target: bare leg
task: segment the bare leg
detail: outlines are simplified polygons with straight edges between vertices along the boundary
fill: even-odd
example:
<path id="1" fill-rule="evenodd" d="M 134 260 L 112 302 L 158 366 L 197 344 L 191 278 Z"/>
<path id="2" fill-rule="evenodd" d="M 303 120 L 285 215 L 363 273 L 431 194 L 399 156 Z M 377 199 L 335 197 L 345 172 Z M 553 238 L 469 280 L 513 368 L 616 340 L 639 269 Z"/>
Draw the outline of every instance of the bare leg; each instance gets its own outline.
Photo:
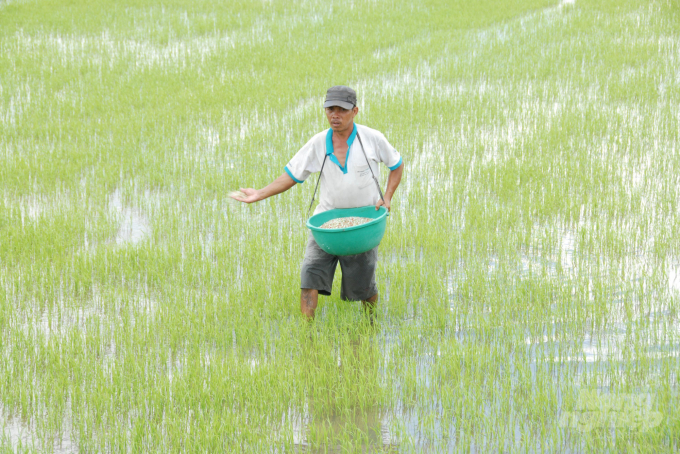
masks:
<path id="1" fill-rule="evenodd" d="M 369 315 L 371 324 L 373 324 L 375 316 L 375 309 L 377 305 L 378 297 L 379 295 L 376 293 L 375 295 L 366 300 L 362 300 L 362 305 L 365 312 Z"/>
<path id="2" fill-rule="evenodd" d="M 310 320 L 314 318 L 315 310 L 317 306 L 318 302 L 318 290 L 312 289 L 301 289 L 301 312 L 306 318 Z"/>

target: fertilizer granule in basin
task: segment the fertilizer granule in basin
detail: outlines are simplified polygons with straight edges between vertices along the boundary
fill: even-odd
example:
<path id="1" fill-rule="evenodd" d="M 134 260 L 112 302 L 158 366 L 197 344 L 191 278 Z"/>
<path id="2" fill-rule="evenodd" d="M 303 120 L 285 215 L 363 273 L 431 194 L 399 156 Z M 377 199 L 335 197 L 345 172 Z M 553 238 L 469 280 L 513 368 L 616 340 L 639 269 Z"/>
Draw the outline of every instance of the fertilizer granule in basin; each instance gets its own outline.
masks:
<path id="1" fill-rule="evenodd" d="M 367 223 L 373 220 L 372 218 L 356 217 L 341 217 L 326 222 L 319 227 L 325 229 L 338 229 L 352 227 Z"/>

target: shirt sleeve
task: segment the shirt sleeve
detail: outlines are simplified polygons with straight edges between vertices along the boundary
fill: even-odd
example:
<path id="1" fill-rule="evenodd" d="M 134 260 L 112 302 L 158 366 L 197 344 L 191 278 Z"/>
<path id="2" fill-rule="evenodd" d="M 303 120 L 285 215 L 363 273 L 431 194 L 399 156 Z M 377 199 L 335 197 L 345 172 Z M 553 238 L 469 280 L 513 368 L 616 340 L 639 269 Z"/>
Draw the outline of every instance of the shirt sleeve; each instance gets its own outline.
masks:
<path id="1" fill-rule="evenodd" d="M 391 170 L 395 170 L 401 166 L 403 162 L 400 155 L 382 134 L 378 134 L 375 141 L 375 147 L 379 160 L 384 163 Z"/>
<path id="2" fill-rule="evenodd" d="M 284 168 L 285 172 L 297 183 L 302 184 L 312 173 L 321 171 L 321 163 L 319 156 L 323 159 L 324 149 L 319 152 L 318 137 L 314 137 L 303 146 L 294 156 Z"/>

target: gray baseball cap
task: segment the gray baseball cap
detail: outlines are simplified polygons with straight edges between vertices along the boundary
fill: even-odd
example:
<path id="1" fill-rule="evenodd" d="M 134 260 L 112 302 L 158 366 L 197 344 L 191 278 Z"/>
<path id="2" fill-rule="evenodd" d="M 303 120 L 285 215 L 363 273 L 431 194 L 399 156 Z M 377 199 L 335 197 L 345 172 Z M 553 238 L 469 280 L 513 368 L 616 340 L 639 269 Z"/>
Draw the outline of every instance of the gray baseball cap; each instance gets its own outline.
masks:
<path id="1" fill-rule="evenodd" d="M 356 92 L 352 89 L 346 86 L 333 86 L 327 90 L 325 101 L 323 107 L 325 108 L 333 106 L 339 106 L 345 109 L 352 109 L 357 103 L 357 99 Z"/>

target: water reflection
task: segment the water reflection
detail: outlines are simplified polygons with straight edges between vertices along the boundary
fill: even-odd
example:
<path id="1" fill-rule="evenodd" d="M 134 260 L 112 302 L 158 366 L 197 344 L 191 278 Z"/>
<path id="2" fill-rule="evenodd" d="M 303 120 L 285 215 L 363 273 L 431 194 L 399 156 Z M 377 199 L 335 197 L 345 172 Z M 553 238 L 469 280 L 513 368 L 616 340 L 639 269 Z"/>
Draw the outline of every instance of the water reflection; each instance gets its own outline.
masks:
<path id="1" fill-rule="evenodd" d="M 350 448 L 352 452 L 397 452 L 398 445 L 394 443 L 391 437 L 386 416 L 376 409 L 362 410 L 358 409 L 332 410 L 324 410 L 311 413 L 306 418 L 300 418 L 298 424 L 294 427 L 296 452 L 313 453 L 334 453 L 347 452 Z M 313 404 L 309 408 L 314 411 Z"/>
<path id="2" fill-rule="evenodd" d="M 120 190 L 116 190 L 110 198 L 109 203 L 109 208 L 112 213 L 120 222 L 119 228 L 116 234 L 115 241 L 116 245 L 123 245 L 127 243 L 136 244 L 142 241 L 149 235 L 151 231 L 149 223 L 145 215 L 140 210 L 133 208 L 123 206 Z"/>
<path id="3" fill-rule="evenodd" d="M 364 337 L 354 332 L 348 342 L 339 342 L 336 346 L 332 367 L 337 373 L 337 381 L 344 382 L 342 386 L 337 387 L 331 386 L 322 391 L 312 391 L 313 395 L 309 397 L 303 410 L 293 421 L 294 444 L 297 452 L 314 453 L 359 452 L 396 452 L 397 445 L 391 436 L 389 415 L 375 404 L 381 389 L 380 361 L 381 355 L 374 335 L 369 334 Z M 309 370 L 327 370 L 329 365 L 323 356 L 317 356 L 311 351 L 309 357 L 315 362 Z M 348 386 L 353 391 L 353 395 L 337 395 L 335 389 L 347 389 Z M 364 406 L 367 401 L 375 405 Z"/>
<path id="4" fill-rule="evenodd" d="M 61 429 L 58 433 L 47 436 L 40 430 L 35 419 L 9 413 L 0 403 L 0 427 L 1 431 L 0 440 L 3 447 L 8 448 L 13 452 L 30 452 L 34 451 L 41 452 L 49 452 L 60 454 L 79 452 L 78 446 L 72 438 L 72 431 L 70 412 L 70 397 L 66 406 L 68 410 L 64 415 L 61 421 Z"/>

